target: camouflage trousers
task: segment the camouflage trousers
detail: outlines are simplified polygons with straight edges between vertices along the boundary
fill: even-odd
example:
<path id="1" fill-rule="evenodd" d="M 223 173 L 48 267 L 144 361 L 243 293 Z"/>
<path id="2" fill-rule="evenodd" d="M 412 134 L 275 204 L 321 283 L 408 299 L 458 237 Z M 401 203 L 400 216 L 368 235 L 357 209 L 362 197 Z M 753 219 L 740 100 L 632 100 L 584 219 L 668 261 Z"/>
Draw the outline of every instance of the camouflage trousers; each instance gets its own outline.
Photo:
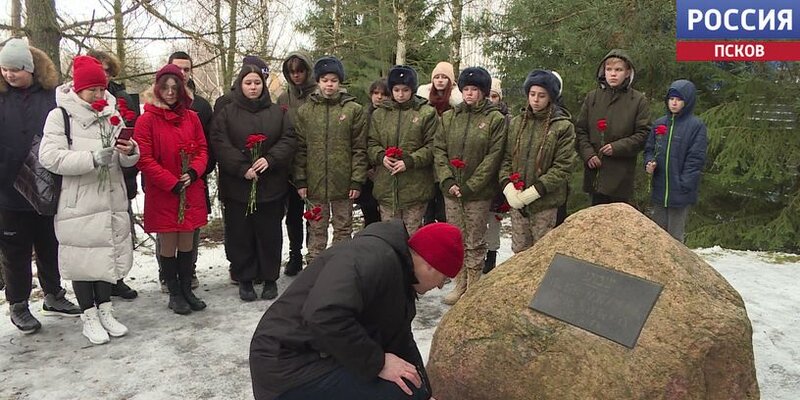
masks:
<path id="1" fill-rule="evenodd" d="M 408 231 L 409 235 L 411 235 L 417 231 L 422 225 L 423 218 L 427 207 L 427 203 L 421 203 L 393 212 L 391 206 L 380 205 L 381 220 L 386 221 L 397 218 L 402 219 Z"/>
<path id="2" fill-rule="evenodd" d="M 464 267 L 472 269 L 482 270 L 487 249 L 485 238 L 491 200 L 467 201 L 462 204 L 459 200 L 445 195 L 445 209 L 448 222 L 455 225 L 461 229 L 465 248 Z"/>
<path id="3" fill-rule="evenodd" d="M 332 244 L 351 239 L 353 215 L 352 217 L 353 200 L 345 199 L 347 200 L 338 200 L 320 204 L 322 211 L 320 221 L 309 221 L 308 231 L 309 231 L 307 244 L 308 252 L 306 259 L 308 265 L 318 255 L 327 248 L 328 242 L 328 227 L 330 223 L 333 227 L 333 237 Z"/>
<path id="4" fill-rule="evenodd" d="M 520 211 L 515 209 L 510 211 L 512 226 L 512 250 L 515 254 L 523 251 L 531 247 L 542 237 L 548 232 L 554 228 L 556 222 L 557 208 L 553 208 L 538 212 L 528 217 L 523 216 Z"/>

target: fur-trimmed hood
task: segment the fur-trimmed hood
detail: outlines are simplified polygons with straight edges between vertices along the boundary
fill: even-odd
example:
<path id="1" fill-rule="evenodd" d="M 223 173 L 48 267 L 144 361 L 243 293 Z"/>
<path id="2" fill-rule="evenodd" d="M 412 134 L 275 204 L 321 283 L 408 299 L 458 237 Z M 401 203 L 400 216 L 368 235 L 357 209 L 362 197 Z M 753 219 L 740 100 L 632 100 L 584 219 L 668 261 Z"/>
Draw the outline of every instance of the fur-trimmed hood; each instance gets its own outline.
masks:
<path id="1" fill-rule="evenodd" d="M 34 82 L 39 83 L 44 90 L 53 90 L 58 86 L 60 78 L 54 63 L 50 59 L 44 52 L 34 47 L 30 46 L 29 48 L 33 57 L 34 67 Z M 0 79 L 0 93 L 4 93 L 8 91 L 9 86 L 5 79 Z"/>

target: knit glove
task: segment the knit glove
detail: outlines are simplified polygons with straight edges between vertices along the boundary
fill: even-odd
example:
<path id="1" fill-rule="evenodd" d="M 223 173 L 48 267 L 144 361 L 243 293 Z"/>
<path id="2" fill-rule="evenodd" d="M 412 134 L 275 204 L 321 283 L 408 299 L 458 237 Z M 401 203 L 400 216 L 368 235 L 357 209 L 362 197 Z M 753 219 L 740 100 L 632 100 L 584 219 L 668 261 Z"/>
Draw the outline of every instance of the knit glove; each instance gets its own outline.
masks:
<path id="1" fill-rule="evenodd" d="M 520 193 L 519 192 L 518 199 L 526 205 L 530 204 L 541 197 L 539 193 L 534 186 L 531 186 Z"/>
<path id="2" fill-rule="evenodd" d="M 102 166 L 106 166 L 110 164 L 112 159 L 114 148 L 112 147 L 108 147 L 101 150 L 92 152 L 93 162 L 95 168 Z"/>
<path id="3" fill-rule="evenodd" d="M 505 195 L 506 199 L 511 207 L 515 209 L 522 209 L 526 205 L 519 198 L 520 191 L 515 188 L 513 183 L 509 182 L 503 189 L 503 194 Z"/>

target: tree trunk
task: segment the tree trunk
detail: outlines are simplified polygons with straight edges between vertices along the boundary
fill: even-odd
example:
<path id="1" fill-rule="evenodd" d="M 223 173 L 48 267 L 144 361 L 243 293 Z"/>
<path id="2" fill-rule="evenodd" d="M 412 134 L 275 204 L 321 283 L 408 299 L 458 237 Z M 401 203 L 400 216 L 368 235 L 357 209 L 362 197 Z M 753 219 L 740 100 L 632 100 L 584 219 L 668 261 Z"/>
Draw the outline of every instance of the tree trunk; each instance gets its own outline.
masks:
<path id="1" fill-rule="evenodd" d="M 460 70 L 461 52 L 462 28 L 463 0 L 451 0 L 452 12 L 452 18 L 451 25 L 452 33 L 451 37 L 450 60 L 454 68 L 454 71 L 457 76 Z"/>
<path id="2" fill-rule="evenodd" d="M 233 79 L 234 61 L 236 56 L 237 36 L 237 20 L 238 0 L 230 0 L 229 7 L 230 7 L 229 22 L 229 29 L 230 29 L 226 60 L 226 67 L 227 73 L 224 77 L 224 82 L 228 85 L 232 84 Z"/>
<path id="3" fill-rule="evenodd" d="M 337 50 L 340 45 L 341 31 L 341 0 L 334 0 L 333 5 L 332 14 L 333 28 L 331 45 L 330 54 L 336 54 Z"/>
<path id="4" fill-rule="evenodd" d="M 260 33 L 259 42 L 260 46 L 258 48 L 259 56 L 264 57 L 268 56 L 270 53 L 269 48 L 270 26 L 269 5 L 269 0 L 260 0 L 260 8 L 259 13 L 261 13 Z"/>
<path id="5" fill-rule="evenodd" d="M 114 19 L 116 50 L 116 55 L 120 62 L 121 69 L 120 73 L 124 70 L 126 62 L 125 40 L 124 35 L 125 31 L 123 22 L 122 7 L 122 0 L 114 0 L 113 10 L 114 14 Z"/>
<path id="6" fill-rule="evenodd" d="M 406 61 L 407 31 L 408 30 L 407 21 L 407 11 L 405 8 L 404 0 L 395 0 L 394 5 L 395 14 L 397 19 L 397 34 L 398 34 L 396 46 L 396 54 L 395 65 L 404 65 Z"/>
<path id="7" fill-rule="evenodd" d="M 218 63 L 220 71 L 220 76 L 222 76 L 224 84 L 228 84 L 226 77 L 228 77 L 232 74 L 227 69 L 227 64 L 225 54 L 226 45 L 225 47 L 221 13 L 222 13 L 221 6 L 221 0 L 214 0 L 215 25 L 216 29 L 216 52 L 221 55 Z"/>
<path id="8" fill-rule="evenodd" d="M 26 0 L 26 21 L 28 36 L 31 45 L 38 48 L 47 54 L 55 65 L 60 77 L 61 72 L 60 53 L 60 42 L 62 37 L 57 20 L 55 6 L 55 0 Z"/>
<path id="9" fill-rule="evenodd" d="M 11 21 L 12 31 L 11 33 L 12 37 L 18 37 L 22 36 L 21 13 L 21 0 L 12 0 L 11 5 Z"/>

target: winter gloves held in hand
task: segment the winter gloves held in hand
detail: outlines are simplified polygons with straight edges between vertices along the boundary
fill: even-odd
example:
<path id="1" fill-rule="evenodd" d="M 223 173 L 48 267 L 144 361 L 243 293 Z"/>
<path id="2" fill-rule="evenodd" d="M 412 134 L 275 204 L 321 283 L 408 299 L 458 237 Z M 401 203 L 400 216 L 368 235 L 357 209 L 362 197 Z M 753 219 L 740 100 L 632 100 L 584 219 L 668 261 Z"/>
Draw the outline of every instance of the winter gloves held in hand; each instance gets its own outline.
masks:
<path id="1" fill-rule="evenodd" d="M 518 190 L 514 187 L 514 183 L 509 182 L 504 188 L 503 192 L 510 206 L 515 209 L 521 209 L 530 204 L 541 197 L 541 196 L 534 186 L 531 186 L 523 191 Z"/>
<path id="2" fill-rule="evenodd" d="M 96 168 L 102 166 L 107 166 L 111 163 L 114 150 L 113 147 L 107 147 L 97 151 L 93 151 L 92 154 L 94 166 Z"/>

